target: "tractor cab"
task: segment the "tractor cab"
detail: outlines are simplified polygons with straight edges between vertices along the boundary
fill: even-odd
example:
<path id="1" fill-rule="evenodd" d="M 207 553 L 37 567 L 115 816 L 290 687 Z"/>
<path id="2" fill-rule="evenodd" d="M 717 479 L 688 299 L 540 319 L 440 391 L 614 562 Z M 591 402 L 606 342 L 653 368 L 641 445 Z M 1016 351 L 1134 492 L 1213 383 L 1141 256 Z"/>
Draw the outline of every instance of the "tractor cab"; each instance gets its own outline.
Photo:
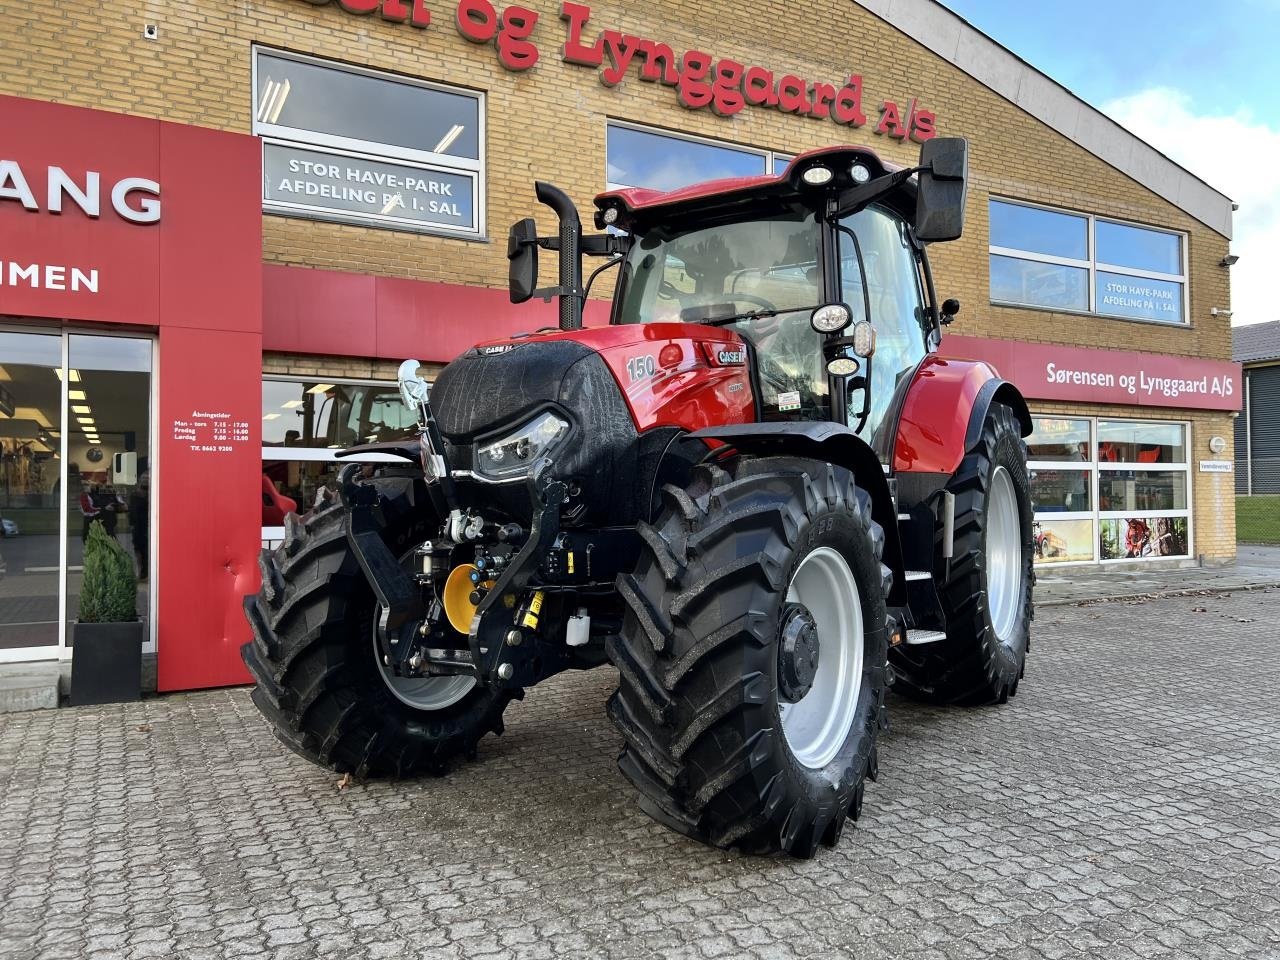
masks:
<path id="1" fill-rule="evenodd" d="M 596 197 L 596 226 L 611 228 L 612 236 L 584 239 L 583 251 L 615 254 L 620 264 L 611 317 L 611 324 L 693 323 L 725 329 L 740 336 L 752 358 L 758 421 L 832 421 L 850 427 L 888 463 L 892 447 L 883 426 L 914 369 L 939 343 L 944 314 L 936 299 L 924 245 L 959 237 L 963 226 L 967 147 L 962 139 L 939 139 L 924 144 L 919 167 L 904 169 L 881 161 L 872 151 L 849 146 L 802 153 L 780 175 L 717 181 L 668 192 L 639 189 L 614 190 Z M 513 278 L 522 267 L 513 261 Z"/>

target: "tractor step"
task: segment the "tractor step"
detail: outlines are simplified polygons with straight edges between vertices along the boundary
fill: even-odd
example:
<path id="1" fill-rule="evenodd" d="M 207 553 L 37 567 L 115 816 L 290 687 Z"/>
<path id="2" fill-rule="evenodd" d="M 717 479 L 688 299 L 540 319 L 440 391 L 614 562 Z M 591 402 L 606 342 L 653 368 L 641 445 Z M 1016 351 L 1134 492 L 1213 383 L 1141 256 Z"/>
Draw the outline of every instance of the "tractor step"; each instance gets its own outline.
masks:
<path id="1" fill-rule="evenodd" d="M 905 577 L 907 581 L 920 580 L 928 580 L 932 578 L 932 574 L 930 571 L 920 570 L 907 570 L 905 573 Z"/>
<path id="2" fill-rule="evenodd" d="M 911 645 L 919 645 L 932 643 L 945 640 L 946 636 L 945 632 L 933 630 L 919 629 L 909 629 L 906 635 L 906 644 Z"/>

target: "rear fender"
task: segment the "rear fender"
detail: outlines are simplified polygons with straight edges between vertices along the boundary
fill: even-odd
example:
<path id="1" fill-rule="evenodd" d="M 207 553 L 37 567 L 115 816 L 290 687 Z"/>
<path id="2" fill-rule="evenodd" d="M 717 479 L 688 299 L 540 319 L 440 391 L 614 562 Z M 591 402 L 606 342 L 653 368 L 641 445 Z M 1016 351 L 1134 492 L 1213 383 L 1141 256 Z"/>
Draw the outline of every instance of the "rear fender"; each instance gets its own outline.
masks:
<path id="1" fill-rule="evenodd" d="M 893 454 L 894 472 L 953 474 L 967 451 L 972 450 L 980 438 L 983 423 L 992 402 L 999 401 L 1011 407 L 1019 419 L 1024 437 L 1032 431 L 1031 419 L 1025 400 L 1014 385 L 1001 379 L 993 367 L 982 361 L 949 359 L 931 355 L 921 363 L 908 390 L 899 419 Z"/>
<path id="2" fill-rule="evenodd" d="M 882 560 L 894 573 L 893 586 L 886 602 L 892 606 L 906 606 L 906 595 L 903 558 L 894 503 L 882 465 L 871 447 L 847 427 L 831 422 L 779 422 L 775 423 L 754 423 L 706 428 L 689 434 L 692 438 L 726 444 L 738 453 L 760 456 L 791 456 L 832 463 L 850 470 L 859 486 L 872 498 L 872 517 L 883 529 L 885 542 Z"/>

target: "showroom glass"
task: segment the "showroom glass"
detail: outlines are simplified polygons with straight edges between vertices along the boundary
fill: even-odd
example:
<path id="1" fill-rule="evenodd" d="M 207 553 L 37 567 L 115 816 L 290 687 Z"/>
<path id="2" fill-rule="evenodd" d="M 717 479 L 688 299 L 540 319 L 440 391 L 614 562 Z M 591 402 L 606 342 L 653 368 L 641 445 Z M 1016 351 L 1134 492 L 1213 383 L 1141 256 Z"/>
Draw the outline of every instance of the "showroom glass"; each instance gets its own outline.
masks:
<path id="1" fill-rule="evenodd" d="M 1189 471 L 1186 425 L 1182 423 L 1081 418 L 1036 417 L 1027 444 L 1035 518 L 1035 551 L 1037 562 L 1101 561 L 1186 556 L 1190 554 Z"/>
<path id="2" fill-rule="evenodd" d="M 276 51 L 254 49 L 254 133 L 264 139 L 264 210 L 419 231 L 478 235 L 482 232 L 483 188 L 484 100 L 481 94 Z"/>
<path id="3" fill-rule="evenodd" d="M 1092 216 L 993 199 L 989 203 L 990 238 L 989 259 L 991 299 L 995 302 L 1093 313 L 1113 317 L 1185 324 L 1184 236 L 1177 233 L 1110 221 Z"/>
<path id="4" fill-rule="evenodd" d="M 723 142 L 689 138 L 617 123 L 609 123 L 606 136 L 606 189 L 643 188 L 667 191 L 709 180 L 763 175 L 783 169 L 790 158 Z"/>
<path id="5" fill-rule="evenodd" d="M 67 386 L 83 393 L 83 398 L 69 403 L 67 455 L 68 521 L 65 535 L 67 555 L 66 616 L 69 643 L 73 621 L 78 618 L 85 542 L 91 523 L 98 522 L 133 559 L 138 581 L 137 609 L 140 619 L 147 619 L 150 566 L 150 475 L 150 446 L 151 372 L 152 342 L 144 339 L 71 334 L 68 338 L 68 367 L 80 376 Z M 200 510 L 200 504 L 187 504 L 184 509 Z"/>
<path id="6" fill-rule="evenodd" d="M 60 448 L 64 426 L 62 418 L 62 344 L 60 336 L 0 331 L 0 528 L 0 650 L 58 645 L 61 475 Z"/>
<path id="7" fill-rule="evenodd" d="M 283 515 L 292 511 L 305 515 L 336 495 L 336 479 L 339 469 L 347 462 L 370 463 L 400 461 L 380 454 L 337 459 L 336 451 L 352 445 L 416 436 L 416 419 L 401 401 L 396 383 L 346 381 L 331 379 L 264 378 L 262 392 L 263 473 L 262 484 L 262 521 L 264 541 L 272 542 L 282 536 Z"/>

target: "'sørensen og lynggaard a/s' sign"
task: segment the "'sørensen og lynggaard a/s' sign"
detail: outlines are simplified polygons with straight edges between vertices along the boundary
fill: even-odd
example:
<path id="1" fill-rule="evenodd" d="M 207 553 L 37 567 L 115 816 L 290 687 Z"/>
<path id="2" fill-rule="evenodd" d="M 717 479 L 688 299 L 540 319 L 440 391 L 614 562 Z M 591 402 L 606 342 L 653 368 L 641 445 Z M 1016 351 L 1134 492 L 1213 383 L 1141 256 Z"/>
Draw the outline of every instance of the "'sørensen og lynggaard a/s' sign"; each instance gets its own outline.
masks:
<path id="1" fill-rule="evenodd" d="M 863 77 L 853 72 L 843 84 L 814 81 L 789 73 L 779 75 L 767 67 L 750 65 L 695 49 L 679 52 L 668 44 L 615 30 L 603 30 L 593 39 L 586 35 L 592 10 L 583 4 L 562 2 L 559 17 L 565 24 L 565 37 L 560 49 L 562 61 L 597 68 L 600 82 L 613 87 L 629 75 L 675 88 L 678 101 L 688 109 L 709 109 L 722 116 L 731 116 L 750 106 L 824 119 L 856 129 L 870 122 L 863 106 Z M 537 12 L 514 4 L 500 9 L 490 0 L 457 0 L 453 20 L 458 33 L 472 42 L 495 45 L 500 64 L 512 71 L 530 70 L 540 61 L 540 50 L 534 37 L 540 16 Z M 896 100 L 881 100 L 873 132 L 895 139 L 922 142 L 936 135 L 936 113 L 923 108 L 915 97 L 904 110 Z M 423 0 L 303 0 L 314 6 L 337 5 L 353 15 L 379 13 L 383 19 L 423 29 L 431 25 L 431 13 Z"/>

